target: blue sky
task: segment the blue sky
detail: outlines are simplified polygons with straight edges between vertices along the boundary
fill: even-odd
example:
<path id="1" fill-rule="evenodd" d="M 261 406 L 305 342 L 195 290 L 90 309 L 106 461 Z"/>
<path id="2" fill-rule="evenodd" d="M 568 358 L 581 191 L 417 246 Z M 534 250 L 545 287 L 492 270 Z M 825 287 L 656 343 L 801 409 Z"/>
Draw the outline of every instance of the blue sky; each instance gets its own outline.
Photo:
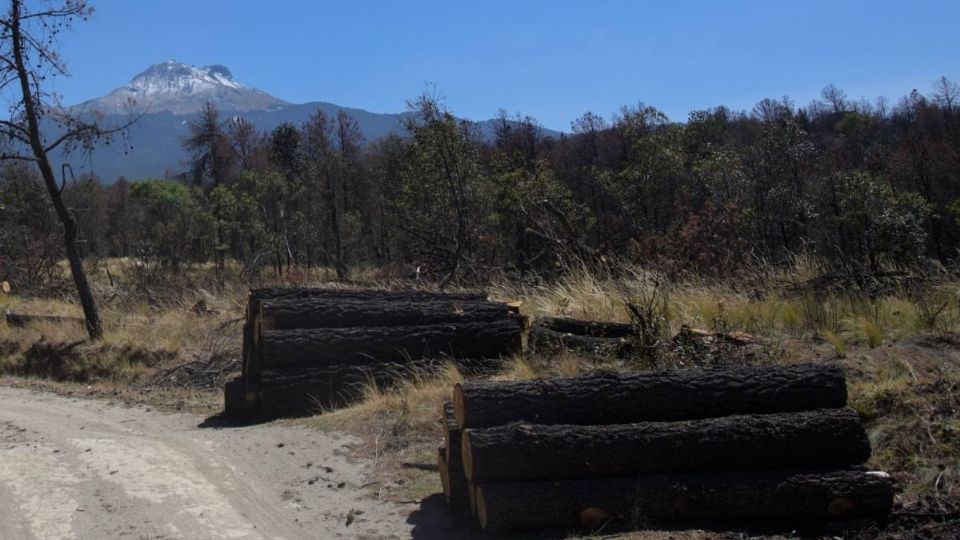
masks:
<path id="1" fill-rule="evenodd" d="M 55 89 L 68 105 L 107 93 L 150 65 L 172 58 L 194 65 L 225 64 L 238 80 L 292 102 L 323 101 L 380 112 L 397 112 L 432 82 L 455 114 L 474 119 L 491 118 L 499 108 L 532 115 L 550 128 L 568 130 L 571 120 L 588 110 L 608 116 L 622 105 L 643 102 L 658 107 L 675 120 L 684 120 L 690 110 L 723 104 L 736 109 L 749 109 L 762 98 L 787 96 L 804 105 L 831 81 L 855 98 L 885 96 L 895 100 L 915 87 L 926 93 L 940 75 L 960 81 L 960 0 L 940 1 L 623 1 L 320 1 L 298 0 L 94 0 L 95 17 L 62 36 L 59 44 L 73 76 L 57 81 Z"/>

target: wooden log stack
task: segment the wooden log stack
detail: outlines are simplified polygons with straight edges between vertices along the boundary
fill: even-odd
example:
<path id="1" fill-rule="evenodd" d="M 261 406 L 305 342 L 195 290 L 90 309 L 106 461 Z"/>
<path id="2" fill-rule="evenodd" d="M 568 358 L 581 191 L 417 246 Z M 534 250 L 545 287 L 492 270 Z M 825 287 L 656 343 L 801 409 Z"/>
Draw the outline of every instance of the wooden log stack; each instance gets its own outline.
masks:
<path id="1" fill-rule="evenodd" d="M 799 522 L 883 518 L 893 505 L 893 487 L 889 475 L 861 468 L 870 456 L 870 444 L 858 415 L 848 407 L 844 372 L 837 366 L 808 364 L 782 367 L 693 370 L 631 373 L 598 372 L 572 378 L 507 382 L 479 381 L 455 385 L 452 401 L 442 407 L 444 441 L 437 459 L 445 495 L 453 508 L 474 514 L 482 528 L 496 532 L 570 528 L 639 527 L 649 524 L 685 525 L 746 524 L 759 521 L 792 524 Z"/>
<path id="2" fill-rule="evenodd" d="M 355 397 L 357 386 L 373 381 L 382 383 L 408 372 L 413 365 L 422 366 L 451 360 L 467 371 L 495 366 L 500 359 L 520 351 L 523 321 L 514 306 L 488 300 L 485 292 L 442 293 L 415 291 L 347 290 L 308 288 L 251 290 L 243 332 L 242 375 L 225 386 L 225 411 L 228 416 L 239 418 L 258 418 L 309 413 L 321 407 L 342 405 Z"/>

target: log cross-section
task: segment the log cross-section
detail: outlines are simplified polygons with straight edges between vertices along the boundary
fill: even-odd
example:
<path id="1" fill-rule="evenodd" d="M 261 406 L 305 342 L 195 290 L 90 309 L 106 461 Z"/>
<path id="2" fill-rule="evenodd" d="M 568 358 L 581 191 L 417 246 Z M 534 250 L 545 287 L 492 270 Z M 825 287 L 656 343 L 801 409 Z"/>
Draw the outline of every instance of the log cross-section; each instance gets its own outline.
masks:
<path id="1" fill-rule="evenodd" d="M 455 419 L 452 402 L 447 401 L 441 406 L 442 423 L 446 453 L 446 460 L 461 463 L 461 445 L 462 433 L 460 428 Z"/>

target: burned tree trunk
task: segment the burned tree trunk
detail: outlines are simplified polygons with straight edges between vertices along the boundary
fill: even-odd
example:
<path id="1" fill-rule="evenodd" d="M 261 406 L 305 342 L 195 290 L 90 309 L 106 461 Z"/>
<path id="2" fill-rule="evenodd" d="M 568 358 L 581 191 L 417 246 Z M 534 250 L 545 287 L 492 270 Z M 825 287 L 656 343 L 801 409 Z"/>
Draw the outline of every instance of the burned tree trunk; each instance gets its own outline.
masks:
<path id="1" fill-rule="evenodd" d="M 506 304 L 484 301 L 465 301 L 445 298 L 416 300 L 405 299 L 379 300 L 356 299 L 311 298 L 307 299 L 284 299 L 263 301 L 261 308 L 263 329 L 277 330 L 303 328 L 339 328 L 357 326 L 419 326 L 452 322 L 490 322 L 516 317 L 515 313 Z"/>
<path id="2" fill-rule="evenodd" d="M 258 414 L 265 415 L 308 414 L 346 401 L 354 386 L 362 383 L 360 376 L 352 371 L 344 371 L 340 366 L 331 366 L 327 369 L 264 370 L 260 373 L 255 400 Z M 346 382 L 345 375 L 351 375 L 350 384 Z"/>
<path id="3" fill-rule="evenodd" d="M 595 337 L 559 332 L 535 324 L 530 331 L 528 339 L 528 348 L 533 351 L 575 351 L 593 355 L 612 356 L 621 356 L 629 352 L 633 346 L 632 342 L 626 338 L 620 337 Z"/>
<path id="4" fill-rule="evenodd" d="M 597 338 L 620 338 L 632 336 L 637 332 L 633 324 L 582 320 L 559 317 L 538 317 L 535 322 L 537 326 L 557 332 Z"/>
<path id="5" fill-rule="evenodd" d="M 7 311 L 3 313 L 7 324 L 11 326 L 23 327 L 33 323 L 48 323 L 60 325 L 73 324 L 85 324 L 85 319 L 78 317 L 54 315 L 21 313 L 11 311 Z"/>
<path id="6" fill-rule="evenodd" d="M 808 364 L 781 367 L 719 369 L 626 373 L 596 372 L 579 377 L 509 382 L 468 382 L 455 385 L 453 402 L 458 423 L 463 429 L 501 425 L 520 420 L 542 424 L 605 424 L 692 419 L 751 413 L 770 413 L 841 407 L 846 404 L 846 385 L 843 371 L 837 366 Z"/>
<path id="7" fill-rule="evenodd" d="M 245 387 L 243 378 L 236 378 L 225 383 L 224 394 L 224 413 L 226 417 L 233 419 L 239 419 L 244 417 L 246 412 L 245 403 Z"/>
<path id="8" fill-rule="evenodd" d="M 595 530 L 605 526 L 635 527 L 660 523 L 699 523 L 777 521 L 789 523 L 864 518 L 882 518 L 890 512 L 893 502 L 893 487 L 890 477 L 883 472 L 845 471 L 784 471 L 655 476 L 561 481 L 517 482 L 481 485 L 477 487 L 477 515 L 482 528 L 498 532 L 563 529 L 581 527 Z"/>
<path id="9" fill-rule="evenodd" d="M 486 322 L 450 323 L 416 326 L 329 328 L 278 330 L 264 330 L 261 354 L 262 368 L 298 365 L 307 366 L 321 366 L 332 363 L 349 364 L 375 358 L 377 362 L 408 362 L 415 359 L 443 357 L 458 358 L 494 358 L 511 355 L 520 349 L 521 329 L 517 320 L 506 320 Z"/>
<path id="10" fill-rule="evenodd" d="M 546 425 L 516 423 L 503 426 L 464 431 L 461 449 L 466 477 L 473 484 L 511 481 L 630 476 L 634 474 L 839 467 L 864 463 L 870 456 L 870 444 L 857 414 L 851 409 L 829 409 L 794 413 L 732 416 L 720 418 L 671 422 L 651 422 L 602 426 Z"/>
<path id="11" fill-rule="evenodd" d="M 417 291 L 398 291 L 367 289 L 293 288 L 263 288 L 250 290 L 249 305 L 251 315 L 259 312 L 260 302 L 266 300 L 322 298 L 337 300 L 344 300 L 348 299 L 378 301 L 425 301 L 445 299 L 455 301 L 486 301 L 488 296 L 487 292 L 447 292 Z"/>

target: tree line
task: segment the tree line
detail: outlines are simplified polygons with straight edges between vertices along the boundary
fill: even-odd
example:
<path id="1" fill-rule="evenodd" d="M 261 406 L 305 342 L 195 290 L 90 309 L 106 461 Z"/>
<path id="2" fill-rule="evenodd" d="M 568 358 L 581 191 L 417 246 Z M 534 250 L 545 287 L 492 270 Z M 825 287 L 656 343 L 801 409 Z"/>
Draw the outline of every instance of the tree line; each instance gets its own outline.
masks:
<path id="1" fill-rule="evenodd" d="M 233 261 L 249 279 L 282 275 L 298 269 L 324 267 L 342 281 L 371 268 L 384 277 L 414 277 L 441 283 L 478 283 L 500 274 L 520 279 L 552 277 L 571 265 L 624 261 L 656 266 L 671 271 L 727 276 L 758 260 L 778 262 L 801 250 L 827 261 L 874 271 L 891 264 L 912 265 L 933 259 L 947 265 L 956 259 L 960 234 L 960 86 L 942 77 L 927 94 L 915 90 L 896 102 L 854 100 L 831 84 L 819 99 L 799 108 L 786 98 L 761 100 L 750 112 L 719 107 L 695 111 L 679 123 L 650 105 L 625 106 L 609 118 L 589 112 L 574 120 L 569 133 L 548 137 L 535 118 L 500 111 L 491 133 L 475 123 L 459 119 L 431 94 L 412 101 L 405 132 L 369 141 L 346 111 L 330 116 L 319 110 L 303 125 L 284 124 L 265 134 L 240 117 L 224 118 L 211 103 L 191 122 L 189 136 L 181 142 L 190 156 L 187 171 L 175 178 L 105 183 L 86 177 L 63 186 L 63 199 L 77 222 L 79 250 L 85 258 L 130 257 L 173 273 L 198 262 L 212 265 L 221 275 Z M 0 280 L 33 283 L 63 255 L 61 226 L 32 166 L 9 159 L 0 168 Z"/>

